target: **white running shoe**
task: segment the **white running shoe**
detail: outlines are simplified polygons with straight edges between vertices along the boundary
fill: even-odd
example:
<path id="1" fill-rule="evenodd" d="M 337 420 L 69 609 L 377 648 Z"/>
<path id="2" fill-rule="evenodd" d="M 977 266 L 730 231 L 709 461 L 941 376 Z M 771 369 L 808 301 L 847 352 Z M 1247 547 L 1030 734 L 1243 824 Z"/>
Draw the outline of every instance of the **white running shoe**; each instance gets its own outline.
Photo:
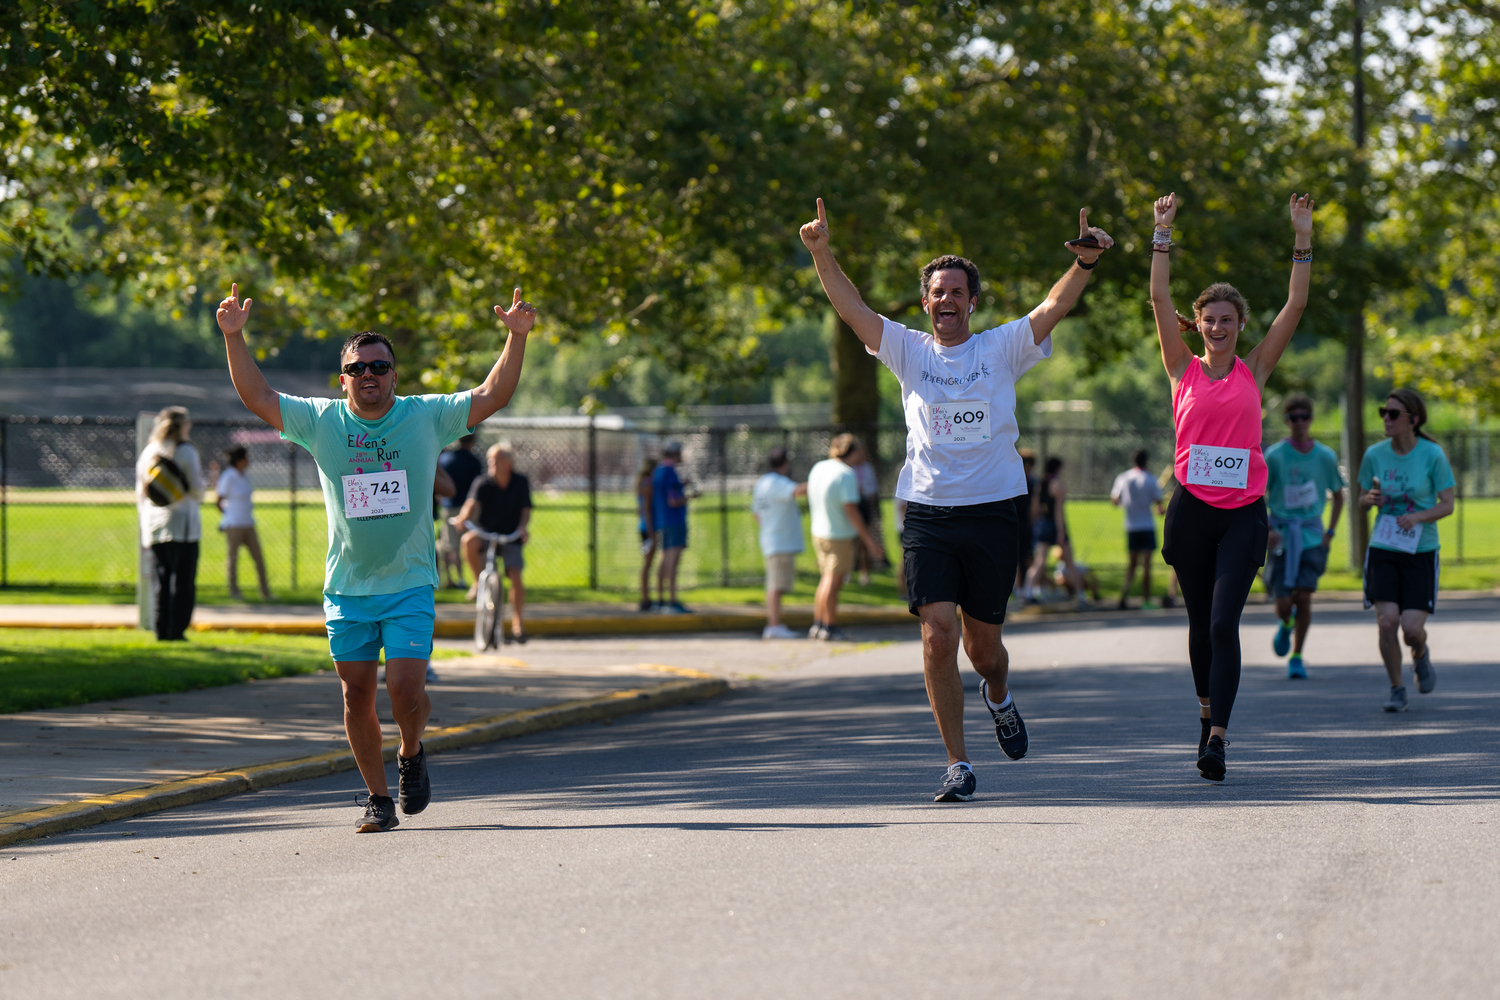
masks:
<path id="1" fill-rule="evenodd" d="M 791 639 L 800 638 L 799 633 L 795 632 L 783 624 L 776 624 L 778 625 L 767 626 L 763 629 L 762 638 L 767 640 L 772 639 Z"/>

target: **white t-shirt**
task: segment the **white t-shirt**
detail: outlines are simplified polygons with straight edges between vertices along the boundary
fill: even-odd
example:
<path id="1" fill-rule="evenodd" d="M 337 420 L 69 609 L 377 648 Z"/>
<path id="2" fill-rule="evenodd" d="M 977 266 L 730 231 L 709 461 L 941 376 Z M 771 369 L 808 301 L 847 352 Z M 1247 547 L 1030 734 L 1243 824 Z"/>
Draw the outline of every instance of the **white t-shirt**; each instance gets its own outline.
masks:
<path id="1" fill-rule="evenodd" d="M 843 508 L 844 503 L 858 504 L 860 497 L 856 474 L 850 466 L 836 459 L 827 459 L 814 465 L 808 475 L 808 498 L 811 515 L 811 533 L 814 537 L 833 540 L 851 539 L 858 534 Z"/>
<path id="2" fill-rule="evenodd" d="M 1051 336 L 1037 346 L 1028 316 L 1003 325 L 974 335 L 957 347 L 940 347 L 931 334 L 907 328 L 885 318 L 880 350 L 874 354 L 898 377 L 908 431 L 906 460 L 897 482 L 895 497 L 908 501 L 941 506 L 972 505 L 1009 499 L 1027 492 L 1023 467 L 1015 446 L 1019 435 L 1015 414 L 1015 380 L 1051 353 Z"/>
<path id="3" fill-rule="evenodd" d="M 224 528 L 245 528 L 254 526 L 252 495 L 253 489 L 248 477 L 234 466 L 230 466 L 222 472 L 216 485 L 216 495 L 225 502 L 220 524 Z"/>
<path id="4" fill-rule="evenodd" d="M 802 552 L 804 548 L 800 511 L 795 495 L 796 485 L 793 480 L 780 473 L 772 472 L 761 476 L 753 488 L 752 509 L 760 521 L 760 546 L 764 556 Z"/>
<path id="5" fill-rule="evenodd" d="M 201 540 L 201 519 L 199 505 L 205 495 L 200 460 L 195 447 L 189 441 L 173 446 L 151 442 L 143 449 L 136 466 L 138 512 L 142 546 L 170 542 L 196 542 Z M 181 500 L 167 507 L 157 507 L 146 498 L 146 477 L 158 454 L 166 454 L 178 465 L 187 481 L 188 492 Z"/>
<path id="6" fill-rule="evenodd" d="M 1125 528 L 1126 532 L 1135 531 L 1154 530 L 1155 522 L 1151 505 L 1162 498 L 1163 494 L 1154 476 L 1141 468 L 1133 468 L 1117 476 L 1111 490 L 1111 498 L 1120 502 L 1125 514 Z"/>

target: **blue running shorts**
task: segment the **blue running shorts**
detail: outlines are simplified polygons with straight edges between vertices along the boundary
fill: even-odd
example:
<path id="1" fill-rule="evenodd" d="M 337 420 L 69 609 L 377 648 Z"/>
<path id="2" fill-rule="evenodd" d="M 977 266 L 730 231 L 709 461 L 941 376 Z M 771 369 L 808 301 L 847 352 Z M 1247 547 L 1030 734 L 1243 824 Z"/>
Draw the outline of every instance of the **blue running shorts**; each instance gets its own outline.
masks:
<path id="1" fill-rule="evenodd" d="M 359 596 L 324 593 L 325 616 L 332 658 L 336 662 L 378 661 L 383 646 L 387 658 L 430 659 L 435 617 L 435 590 L 430 586 L 420 586 L 392 594 Z"/>

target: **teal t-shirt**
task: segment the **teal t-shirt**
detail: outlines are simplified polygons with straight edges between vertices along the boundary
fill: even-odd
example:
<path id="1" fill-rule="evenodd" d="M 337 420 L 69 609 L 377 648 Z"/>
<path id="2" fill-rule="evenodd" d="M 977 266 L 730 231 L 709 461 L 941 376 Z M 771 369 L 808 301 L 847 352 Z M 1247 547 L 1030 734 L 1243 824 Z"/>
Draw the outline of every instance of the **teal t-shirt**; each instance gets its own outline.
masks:
<path id="1" fill-rule="evenodd" d="M 447 395 L 398 396 L 389 412 L 378 421 L 366 421 L 354 415 L 343 398 L 303 398 L 281 394 L 282 437 L 308 449 L 318 466 L 328 521 L 328 544 L 324 593 L 359 596 L 393 594 L 419 586 L 438 586 L 431 505 L 438 454 L 447 445 L 469 432 L 470 392 Z M 352 517 L 346 515 L 345 478 L 363 476 L 405 470 L 408 509 L 404 512 Z M 388 491 L 383 498 L 389 506 L 393 498 Z"/>
<path id="2" fill-rule="evenodd" d="M 1428 510 L 1437 504 L 1439 492 L 1455 487 L 1455 481 L 1448 459 L 1438 444 L 1419 437 L 1416 446 L 1405 456 L 1396 455 L 1390 440 L 1379 442 L 1367 450 L 1360 466 L 1358 482 L 1362 491 L 1368 491 L 1378 478 L 1385 500 L 1378 513 L 1398 516 L 1412 511 Z M 1436 523 L 1423 523 L 1417 552 L 1439 550 L 1439 537 Z M 1393 547 L 1372 542 L 1371 546 L 1394 551 Z"/>
<path id="3" fill-rule="evenodd" d="M 1323 443 L 1314 442 L 1311 451 L 1305 454 L 1297 450 L 1287 438 L 1265 450 L 1264 457 L 1268 471 L 1266 498 L 1271 514 L 1276 517 L 1293 519 L 1322 518 L 1329 491 L 1341 491 L 1347 485 L 1339 469 L 1337 454 Z M 1303 534 L 1303 548 L 1323 546 L 1323 536 L 1321 531 L 1306 528 Z"/>

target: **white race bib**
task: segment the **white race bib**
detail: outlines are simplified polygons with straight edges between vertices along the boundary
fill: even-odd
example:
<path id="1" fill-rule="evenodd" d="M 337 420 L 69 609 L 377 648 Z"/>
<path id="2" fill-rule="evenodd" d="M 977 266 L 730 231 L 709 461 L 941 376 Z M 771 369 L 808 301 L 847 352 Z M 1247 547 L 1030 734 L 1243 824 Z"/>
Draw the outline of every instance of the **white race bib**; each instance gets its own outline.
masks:
<path id="1" fill-rule="evenodd" d="M 1421 524 L 1411 529 L 1403 529 L 1399 526 L 1396 515 L 1381 514 L 1377 519 L 1372 542 L 1407 553 L 1416 553 L 1421 537 Z"/>
<path id="2" fill-rule="evenodd" d="M 1248 489 L 1249 449 L 1232 448 L 1193 444 L 1190 449 L 1186 483 L 1235 489 Z"/>
<path id="3" fill-rule="evenodd" d="M 991 417 L 989 401 L 981 399 L 968 399 L 948 402 L 925 404 L 922 410 L 934 446 L 975 444 L 989 441 L 991 436 Z"/>
<path id="4" fill-rule="evenodd" d="M 1318 499 L 1318 491 L 1317 484 L 1309 482 L 1296 485 L 1285 485 L 1284 490 L 1284 505 L 1287 510 L 1296 510 L 1314 506 Z"/>
<path id="5" fill-rule="evenodd" d="M 345 516 L 350 519 L 406 513 L 411 509 L 408 491 L 406 470 L 391 470 L 344 476 L 342 482 Z"/>

